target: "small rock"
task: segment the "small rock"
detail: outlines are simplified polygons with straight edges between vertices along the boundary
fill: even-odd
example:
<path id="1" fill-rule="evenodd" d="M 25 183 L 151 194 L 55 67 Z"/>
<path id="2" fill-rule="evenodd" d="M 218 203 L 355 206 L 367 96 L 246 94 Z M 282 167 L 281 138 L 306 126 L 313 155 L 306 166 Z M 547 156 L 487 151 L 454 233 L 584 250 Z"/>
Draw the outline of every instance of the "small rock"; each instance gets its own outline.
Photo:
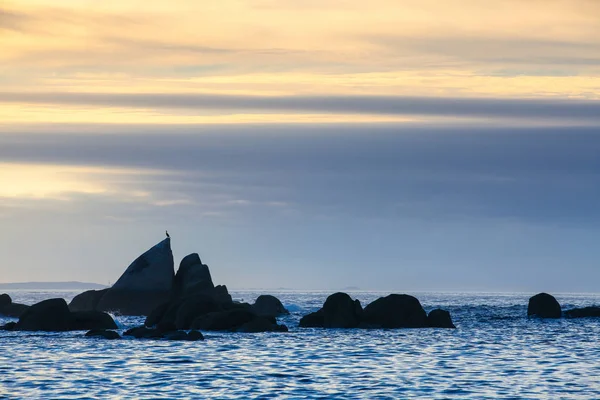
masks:
<path id="1" fill-rule="evenodd" d="M 116 339 L 120 339 L 121 337 L 116 331 L 110 330 L 90 330 L 84 335 L 87 337 L 100 337 L 111 340 Z"/>
<path id="2" fill-rule="evenodd" d="M 529 299 L 527 315 L 531 317 L 548 318 L 560 318 L 562 315 L 561 307 L 557 300 L 551 295 L 546 293 L 539 293 Z"/>

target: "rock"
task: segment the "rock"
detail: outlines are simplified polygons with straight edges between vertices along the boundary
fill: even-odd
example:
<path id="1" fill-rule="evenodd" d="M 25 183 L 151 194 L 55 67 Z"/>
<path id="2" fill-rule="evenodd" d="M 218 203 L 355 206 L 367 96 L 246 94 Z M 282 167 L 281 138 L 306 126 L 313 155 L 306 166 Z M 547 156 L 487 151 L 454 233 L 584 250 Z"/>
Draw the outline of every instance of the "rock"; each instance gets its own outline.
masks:
<path id="1" fill-rule="evenodd" d="M 600 317 L 600 307 L 596 306 L 588 306 L 590 307 L 577 308 L 565 311 L 565 316 L 568 318 L 581 318 Z"/>
<path id="2" fill-rule="evenodd" d="M 172 306 L 172 302 L 168 302 L 160 305 L 153 309 L 147 317 L 145 321 L 145 325 L 149 327 L 157 325 L 163 318 L 168 309 Z M 170 321 L 174 322 L 175 318 L 175 313 Z"/>
<path id="3" fill-rule="evenodd" d="M 237 332 L 249 333 L 270 332 L 287 332 L 287 327 L 284 325 L 278 325 L 273 317 L 259 316 L 244 324 L 237 329 Z"/>
<path id="4" fill-rule="evenodd" d="M 12 299 L 11 298 L 8 294 L 5 293 L 0 295 L 0 309 L 5 306 L 9 305 L 12 303 Z"/>
<path id="5" fill-rule="evenodd" d="M 11 331 L 13 331 L 16 325 L 16 322 L 9 322 L 4 325 L 5 326 L 0 327 L 0 330 Z"/>
<path id="6" fill-rule="evenodd" d="M 98 330 L 117 329 L 118 327 L 112 317 L 106 313 L 98 311 L 79 311 L 71 313 L 74 319 L 70 330 Z"/>
<path id="7" fill-rule="evenodd" d="M 298 325 L 305 328 L 316 327 L 320 328 L 324 327 L 324 314 L 322 308 L 316 312 L 311 313 L 302 317 Z"/>
<path id="8" fill-rule="evenodd" d="M 163 333 L 167 333 L 177 331 L 177 328 L 175 324 L 171 321 L 164 321 L 166 322 L 161 322 L 156 325 L 156 330 L 159 332 Z"/>
<path id="9" fill-rule="evenodd" d="M 89 290 L 79 294 L 73 298 L 69 304 L 69 309 L 72 311 L 94 311 L 98 309 L 98 304 L 103 296 L 107 293 L 108 289 L 104 289 L 102 290 Z"/>
<path id="10" fill-rule="evenodd" d="M 351 328 L 358 327 L 359 323 L 360 323 L 363 311 L 361 304 L 358 300 L 352 300 L 348 294 L 339 292 L 331 295 L 327 298 L 323 306 L 324 326 L 326 328 Z"/>
<path id="11" fill-rule="evenodd" d="M 169 237 L 150 249 L 135 260 L 127 269 L 115 284 L 102 296 L 97 305 L 97 310 L 108 311 L 114 311 L 124 315 L 147 315 L 158 306 L 170 300 L 174 277 L 174 269 L 173 256 Z"/>
<path id="12" fill-rule="evenodd" d="M 192 297 L 185 299 L 178 308 L 175 320 L 175 324 L 178 329 L 190 329 L 192 323 L 196 318 L 209 313 L 219 311 L 221 310 L 221 306 L 211 297 L 206 295 L 197 295 Z"/>
<path id="13" fill-rule="evenodd" d="M 363 319 L 365 327 L 378 328 L 415 328 L 428 327 L 428 322 L 426 313 L 420 303 L 419 300 L 412 296 L 403 294 L 389 294 L 391 295 L 377 299 L 365 307 L 363 315 Z"/>
<path id="14" fill-rule="evenodd" d="M 55 299 L 48 299 L 33 305 L 26 310 L 21 316 L 15 327 L 15 330 L 22 331 L 66 331 L 71 330 L 74 319 L 69 309 L 65 300 L 60 297 Z"/>
<path id="15" fill-rule="evenodd" d="M 281 315 L 289 314 L 289 312 L 283 305 L 279 299 L 274 296 L 270 295 L 260 295 L 256 300 L 252 307 L 256 314 L 260 316 L 264 316 L 277 317 Z"/>
<path id="16" fill-rule="evenodd" d="M 206 330 L 211 331 L 231 331 L 235 330 L 258 316 L 250 310 L 240 308 L 231 310 L 209 313 L 199 317 L 194 320 L 191 325 L 192 329 Z"/>
<path id="17" fill-rule="evenodd" d="M 174 280 L 173 289 L 176 297 L 183 297 L 213 290 L 214 286 L 208 266 L 202 263 L 198 254 L 196 252 L 185 257 L 181 262 Z"/>
<path id="18" fill-rule="evenodd" d="M 170 340 L 178 341 L 183 340 L 188 340 L 188 334 L 184 331 L 175 331 L 167 333 L 164 336 L 165 339 Z"/>
<path id="19" fill-rule="evenodd" d="M 22 304 L 16 303 L 12 303 L 6 305 L 2 307 L 0 307 L 0 315 L 7 316 L 5 317 L 19 318 L 30 306 Z"/>
<path id="20" fill-rule="evenodd" d="M 196 330 L 192 330 L 188 333 L 187 338 L 188 341 L 193 341 L 204 340 L 204 337 L 201 332 L 200 332 Z"/>
<path id="21" fill-rule="evenodd" d="M 115 331 L 111 330 L 95 329 L 97 330 L 92 330 L 88 331 L 85 335 L 87 337 L 100 337 L 111 340 L 116 339 L 121 339 L 121 336 Z"/>
<path id="22" fill-rule="evenodd" d="M 428 326 L 434 328 L 449 328 L 454 329 L 456 328 L 452 321 L 450 313 L 448 311 L 440 309 L 433 309 L 429 314 L 427 318 Z"/>
<path id="23" fill-rule="evenodd" d="M 559 318 L 562 316 L 562 312 L 561 307 L 557 300 L 551 295 L 546 293 L 539 293 L 529 299 L 527 314 L 529 317 L 550 318 Z"/>
<path id="24" fill-rule="evenodd" d="M 0 315 L 8 317 L 18 318 L 25 311 L 29 308 L 29 306 L 17 303 L 13 303 L 11 297 L 5 293 L 0 295 Z"/>
<path id="25" fill-rule="evenodd" d="M 230 303 L 232 302 L 232 298 L 230 294 L 228 292 L 226 285 L 217 285 L 212 292 L 212 295 L 215 300 L 221 303 Z"/>
<path id="26" fill-rule="evenodd" d="M 132 336 L 136 338 L 140 338 L 150 336 L 155 331 L 144 326 L 140 326 L 138 327 L 130 328 L 123 333 L 123 336 Z"/>

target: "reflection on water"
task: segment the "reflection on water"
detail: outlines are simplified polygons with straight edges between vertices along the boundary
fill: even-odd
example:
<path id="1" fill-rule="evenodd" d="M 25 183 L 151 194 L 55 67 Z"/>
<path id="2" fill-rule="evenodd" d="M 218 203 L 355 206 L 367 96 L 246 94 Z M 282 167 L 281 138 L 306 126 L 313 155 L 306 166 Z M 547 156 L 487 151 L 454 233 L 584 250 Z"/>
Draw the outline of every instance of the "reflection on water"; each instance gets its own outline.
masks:
<path id="1" fill-rule="evenodd" d="M 0 332 L 0 397 L 13 398 L 282 398 L 491 398 L 600 398 L 600 352 L 598 344 L 600 319 L 541 321 L 526 319 L 527 294 L 416 294 L 427 310 L 438 306 L 450 310 L 458 329 L 356 330 L 301 329 L 297 327 L 300 316 L 321 306 L 328 293 L 281 292 L 276 294 L 293 313 L 282 320 L 291 328 L 288 334 L 274 333 L 250 334 L 206 333 L 204 342 L 145 341 L 129 339 L 118 341 L 83 338 L 83 332 L 47 333 Z M 70 299 L 76 292 L 11 292 L 14 301 L 33 303 L 44 298 L 61 296 Z M 600 295 L 556 295 L 564 307 L 600 304 Z M 357 292 L 352 295 L 365 304 L 384 294 Z M 142 323 L 142 318 L 118 317 L 123 328 Z M 260 294 L 256 292 L 237 292 L 233 297 L 252 300 Z"/>

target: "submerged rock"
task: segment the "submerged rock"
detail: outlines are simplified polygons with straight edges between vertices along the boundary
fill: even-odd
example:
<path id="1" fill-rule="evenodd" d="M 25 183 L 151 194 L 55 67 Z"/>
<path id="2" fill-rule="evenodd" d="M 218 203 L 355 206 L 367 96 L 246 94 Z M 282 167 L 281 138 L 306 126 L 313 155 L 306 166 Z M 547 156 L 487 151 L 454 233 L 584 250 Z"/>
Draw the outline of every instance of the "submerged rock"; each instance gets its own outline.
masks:
<path id="1" fill-rule="evenodd" d="M 279 299 L 274 296 L 270 295 L 260 295 L 252 306 L 253 310 L 260 316 L 277 317 L 281 315 L 286 315 L 290 313 L 283 305 Z"/>
<path id="2" fill-rule="evenodd" d="M 600 317 L 600 307 L 596 306 L 588 306 L 590 307 L 577 308 L 565 311 L 565 316 L 568 318 L 583 318 Z"/>
<path id="3" fill-rule="evenodd" d="M 13 331 L 16 325 L 16 322 L 9 322 L 7 323 L 1 327 L 0 326 L 0 330 L 11 331 Z"/>
<path id="4" fill-rule="evenodd" d="M 88 331 L 85 335 L 87 337 L 99 337 L 111 340 L 117 339 L 121 339 L 121 336 L 115 331 L 111 330 L 95 329 L 97 330 L 92 330 Z"/>
<path id="5" fill-rule="evenodd" d="M 529 317 L 550 318 L 561 318 L 562 314 L 561 306 L 558 302 L 552 295 L 545 293 L 539 293 L 529 299 L 527 314 Z"/>
<path id="6" fill-rule="evenodd" d="M 454 329 L 456 328 L 452 321 L 450 313 L 448 311 L 440 309 L 435 309 L 430 312 L 428 316 L 427 315 L 428 326 L 434 328 L 447 328 Z"/>

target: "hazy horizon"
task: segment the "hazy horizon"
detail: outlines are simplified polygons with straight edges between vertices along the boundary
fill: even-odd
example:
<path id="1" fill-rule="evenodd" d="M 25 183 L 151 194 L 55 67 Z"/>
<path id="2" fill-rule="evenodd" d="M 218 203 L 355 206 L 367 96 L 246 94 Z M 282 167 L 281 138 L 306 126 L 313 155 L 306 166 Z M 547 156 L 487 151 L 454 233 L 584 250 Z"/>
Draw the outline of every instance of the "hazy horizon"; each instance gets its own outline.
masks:
<path id="1" fill-rule="evenodd" d="M 591 0 L 509 1 L 434 0 L 297 2 L 286 0 L 222 1 L 211 5 L 185 0 L 139 4 L 133 1 L 9 0 L 0 4 L 0 225 L 0 282 L 54 281 L 115 282 L 131 261 L 171 233 L 176 266 L 185 255 L 196 252 L 210 268 L 214 282 L 233 288 L 290 288 L 323 290 L 355 286 L 371 290 L 416 292 L 421 291 L 596 292 L 600 274 L 598 240 L 600 229 L 600 3 Z"/>

